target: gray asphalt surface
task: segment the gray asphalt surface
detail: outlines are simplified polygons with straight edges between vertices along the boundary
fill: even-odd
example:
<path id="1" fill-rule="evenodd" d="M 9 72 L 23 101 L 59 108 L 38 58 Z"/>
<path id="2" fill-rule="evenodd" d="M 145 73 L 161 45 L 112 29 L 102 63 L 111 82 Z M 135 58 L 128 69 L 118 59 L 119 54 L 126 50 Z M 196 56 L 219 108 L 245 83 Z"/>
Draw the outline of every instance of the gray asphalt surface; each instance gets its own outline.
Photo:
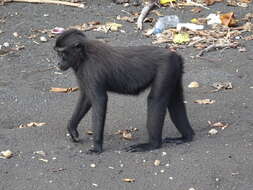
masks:
<path id="1" fill-rule="evenodd" d="M 33 29 L 50 29 L 56 27 L 65 27 L 90 21 L 115 21 L 117 15 L 126 15 L 121 10 L 139 12 L 142 7 L 115 5 L 105 0 L 88 0 L 86 9 L 81 9 L 63 6 L 40 4 L 10 3 L 0 7 L 0 18 L 4 18 L 7 22 L 0 24 L 0 45 L 7 41 L 13 46 L 18 43 L 24 45 L 25 49 L 0 57 L 0 151 L 10 149 L 15 155 L 9 159 L 0 159 L 0 190 L 78 190 L 82 189 L 125 190 L 131 189 L 187 190 L 191 188 L 198 190 L 253 190 L 253 121 L 252 117 L 253 79 L 252 71 L 253 49 L 253 41 L 242 42 L 248 51 L 240 52 L 236 49 L 227 49 L 223 51 L 210 52 L 204 57 L 217 61 L 211 62 L 205 59 L 193 59 L 189 57 L 198 53 L 196 49 L 183 49 L 178 51 L 185 57 L 185 70 L 184 79 L 185 97 L 189 117 L 197 136 L 192 143 L 179 145 L 169 144 L 164 145 L 161 149 L 144 153 L 127 153 L 122 150 L 133 144 L 143 142 L 148 138 L 145 127 L 146 117 L 146 98 L 147 92 L 138 97 L 122 96 L 110 94 L 105 131 L 104 148 L 104 153 L 97 155 L 86 155 L 85 151 L 92 145 L 91 137 L 84 132 L 92 126 L 89 113 L 81 123 L 79 129 L 83 142 L 79 144 L 73 144 L 66 136 L 66 124 L 74 108 L 78 93 L 63 94 L 49 92 L 50 87 L 75 87 L 76 83 L 73 73 L 69 71 L 59 74 L 57 69 L 50 69 L 57 61 L 56 56 L 52 48 L 55 39 L 50 39 L 49 42 L 37 44 L 27 37 Z M 115 32 L 106 34 L 92 31 L 86 33 L 90 38 L 103 38 L 111 44 L 124 46 L 135 45 L 151 44 L 151 40 L 136 31 L 136 25 L 120 21 L 116 21 L 122 24 L 126 33 Z M 217 11 L 227 12 L 234 11 L 237 17 L 242 18 L 247 12 L 253 12 L 252 4 L 247 8 L 229 7 L 221 3 L 217 3 L 208 10 L 201 11 L 197 17 L 206 16 L 210 13 Z M 184 22 L 197 15 L 190 13 L 190 8 L 178 9 L 162 8 L 158 10 L 165 14 L 177 14 Z M 231 81 L 234 89 L 210 93 L 212 83 L 218 81 Z M 128 129 L 134 126 L 140 130 L 134 133 L 134 138 L 130 141 L 121 139 L 114 133 L 121 129 Z M 223 130 L 218 129 L 218 134 L 209 137 L 208 132 L 211 128 L 207 121 L 215 122 L 220 121 L 229 123 L 229 127 Z M 179 135 L 167 116 L 164 128 L 164 136 L 175 136 Z M 16 128 L 21 124 L 25 124 L 34 121 L 47 123 L 46 126 L 22 129 Z M 209 98 L 217 101 L 211 105 L 197 105 L 193 100 Z M 202 87 L 195 89 L 190 89 L 186 86 L 192 81 L 198 81 Z M 130 183 L 122 182 L 122 178 L 134 178 L 136 182 Z M 34 154 L 34 151 L 45 151 L 45 156 Z M 154 166 L 154 160 L 161 160 L 160 166 Z M 21 38 L 15 38 L 12 33 L 17 31 Z M 150 24 L 145 24 L 144 28 L 150 28 Z M 94 163 L 96 168 L 89 167 Z M 49 162 L 40 160 L 41 157 Z"/>

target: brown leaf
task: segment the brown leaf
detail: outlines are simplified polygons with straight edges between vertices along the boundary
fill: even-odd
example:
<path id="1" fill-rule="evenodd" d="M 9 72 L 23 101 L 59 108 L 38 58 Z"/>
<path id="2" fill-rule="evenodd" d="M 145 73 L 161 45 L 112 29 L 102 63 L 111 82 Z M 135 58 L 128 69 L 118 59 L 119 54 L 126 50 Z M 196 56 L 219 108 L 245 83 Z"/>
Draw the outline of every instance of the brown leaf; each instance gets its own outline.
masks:
<path id="1" fill-rule="evenodd" d="M 50 92 L 63 93 L 69 93 L 74 92 L 80 89 L 78 87 L 70 88 L 59 88 L 51 87 Z"/>
<path id="2" fill-rule="evenodd" d="M 221 21 L 223 25 L 231 27 L 229 26 L 236 26 L 237 22 L 235 19 L 234 13 L 232 12 L 228 12 L 230 13 L 221 14 L 220 17 Z"/>

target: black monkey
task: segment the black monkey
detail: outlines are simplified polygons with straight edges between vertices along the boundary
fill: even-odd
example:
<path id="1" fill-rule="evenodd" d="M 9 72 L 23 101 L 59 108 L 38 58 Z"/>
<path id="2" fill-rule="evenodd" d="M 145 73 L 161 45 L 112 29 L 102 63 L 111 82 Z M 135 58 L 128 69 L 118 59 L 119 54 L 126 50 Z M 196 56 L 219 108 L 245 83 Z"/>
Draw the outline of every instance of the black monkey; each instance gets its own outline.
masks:
<path id="1" fill-rule="evenodd" d="M 57 52 L 61 60 L 58 65 L 61 70 L 66 70 L 71 67 L 76 75 L 80 90 L 80 96 L 75 110 L 68 124 L 67 128 L 74 142 L 77 142 L 79 135 L 77 129 L 79 123 L 92 106 L 92 124 L 94 135 L 94 148 L 89 151 L 98 153 L 102 152 L 103 137 L 104 125 L 107 107 L 107 92 L 113 92 L 121 94 L 126 94 L 137 95 L 149 87 L 151 87 L 147 103 L 147 127 L 149 138 L 149 142 L 144 144 L 139 144 L 131 146 L 126 150 L 131 152 L 140 151 L 145 151 L 155 149 L 161 147 L 162 141 L 162 129 L 167 108 L 172 120 L 182 137 L 173 139 L 169 138 L 165 138 L 163 142 L 175 142 L 179 143 L 192 141 L 194 134 L 187 117 L 186 110 L 183 100 L 182 75 L 183 71 L 183 61 L 181 57 L 175 53 L 162 48 L 149 46 L 129 47 L 112 47 L 99 41 L 87 39 L 83 33 L 77 30 L 73 29 L 65 32 L 58 37 L 54 48 Z"/>

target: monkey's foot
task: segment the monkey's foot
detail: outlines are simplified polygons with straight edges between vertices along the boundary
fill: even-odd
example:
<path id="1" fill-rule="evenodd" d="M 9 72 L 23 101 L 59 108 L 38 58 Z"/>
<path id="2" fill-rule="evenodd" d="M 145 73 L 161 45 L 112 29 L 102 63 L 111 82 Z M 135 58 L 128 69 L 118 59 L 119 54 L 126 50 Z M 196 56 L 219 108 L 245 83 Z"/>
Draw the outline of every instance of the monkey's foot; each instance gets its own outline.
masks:
<path id="1" fill-rule="evenodd" d="M 79 142 L 79 134 L 77 130 L 72 128 L 68 128 L 68 131 L 73 142 Z"/>
<path id="2" fill-rule="evenodd" d="M 192 141 L 192 138 L 185 138 L 181 137 L 177 138 L 172 138 L 166 137 L 168 138 L 163 139 L 163 143 L 170 143 L 181 144 L 186 143 Z"/>
<path id="3" fill-rule="evenodd" d="M 98 150 L 93 149 L 89 149 L 86 153 L 87 154 L 92 155 L 96 154 L 94 155 L 97 155 L 101 153 L 103 152 Z"/>
<path id="4" fill-rule="evenodd" d="M 125 149 L 127 152 L 143 152 L 152 150 L 160 148 L 161 145 L 153 145 L 149 143 L 145 143 L 143 144 L 139 144 L 133 145 Z"/>

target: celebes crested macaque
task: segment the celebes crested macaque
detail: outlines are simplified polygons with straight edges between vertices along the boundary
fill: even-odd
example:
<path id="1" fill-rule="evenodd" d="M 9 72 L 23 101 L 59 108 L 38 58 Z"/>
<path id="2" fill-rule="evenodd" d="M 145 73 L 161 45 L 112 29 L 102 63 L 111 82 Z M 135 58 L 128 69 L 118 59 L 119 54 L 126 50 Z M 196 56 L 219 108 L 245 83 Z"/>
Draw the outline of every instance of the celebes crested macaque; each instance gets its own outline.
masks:
<path id="1" fill-rule="evenodd" d="M 166 49 L 150 46 L 124 47 L 113 47 L 99 41 L 89 39 L 80 31 L 72 29 L 64 32 L 58 37 L 54 48 L 59 55 L 60 61 L 58 65 L 61 70 L 66 70 L 70 68 L 73 70 L 80 88 L 80 96 L 74 112 L 67 126 L 68 131 L 73 141 L 78 143 L 79 139 L 79 134 L 77 130 L 78 124 L 88 111 L 92 108 L 92 122 L 94 146 L 89 152 L 92 153 L 101 153 L 102 151 L 104 126 L 107 108 L 108 92 L 114 92 L 120 94 L 138 95 L 146 89 L 150 87 L 150 91 L 147 100 L 147 119 L 146 123 L 148 132 L 149 140 L 147 143 L 134 145 L 125 150 L 132 152 L 145 151 L 160 148 L 163 142 L 173 142 L 180 143 L 192 141 L 194 132 L 188 120 L 185 105 L 183 101 L 182 75 L 183 73 L 183 60 L 179 55 Z M 180 133 L 181 138 L 166 138 L 162 141 L 162 132 L 166 111 L 169 111 L 171 119 Z"/>

